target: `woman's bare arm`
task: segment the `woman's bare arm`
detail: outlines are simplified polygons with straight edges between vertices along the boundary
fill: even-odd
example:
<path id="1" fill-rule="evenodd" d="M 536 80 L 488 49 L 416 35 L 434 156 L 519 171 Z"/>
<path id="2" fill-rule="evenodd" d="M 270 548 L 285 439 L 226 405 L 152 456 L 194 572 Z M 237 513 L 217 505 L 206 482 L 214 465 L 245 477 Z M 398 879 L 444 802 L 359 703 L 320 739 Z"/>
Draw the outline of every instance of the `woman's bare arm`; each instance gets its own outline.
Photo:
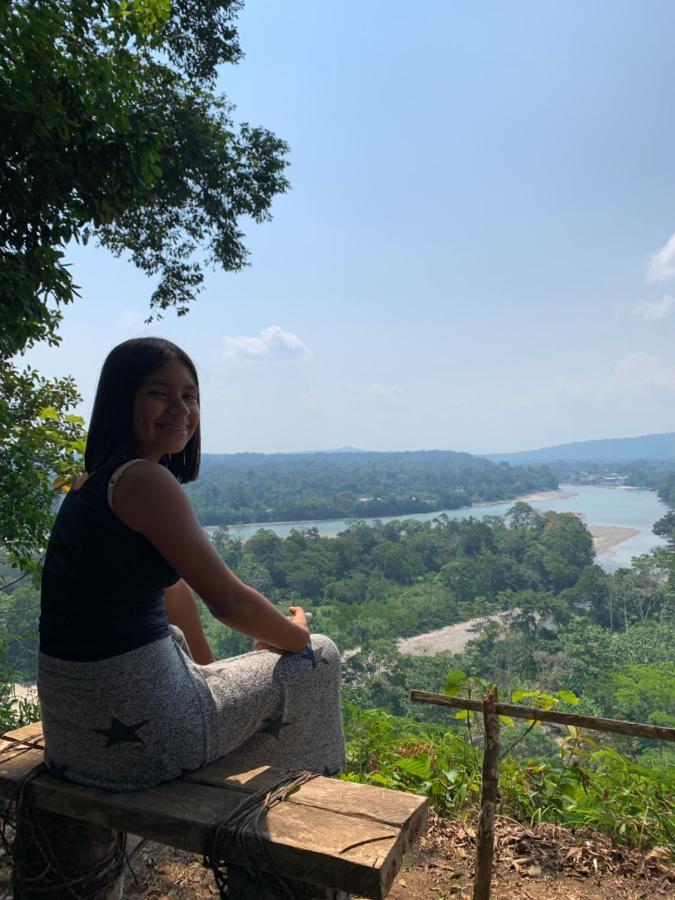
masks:
<path id="1" fill-rule="evenodd" d="M 291 620 L 285 617 L 262 595 L 239 580 L 219 557 L 196 517 L 187 497 L 171 473 L 160 464 L 144 461 L 129 467 L 114 487 L 113 512 L 129 527 L 141 533 L 151 542 L 174 569 L 203 600 L 215 616 L 229 626 L 258 640 L 291 652 L 300 652 L 306 645 L 309 635 L 304 613 L 299 608 Z"/>
<path id="2" fill-rule="evenodd" d="M 212 650 L 204 633 L 195 599 L 189 585 L 181 578 L 178 582 L 164 590 L 164 598 L 169 622 L 182 630 L 193 658 L 199 664 L 206 665 L 214 661 Z"/>

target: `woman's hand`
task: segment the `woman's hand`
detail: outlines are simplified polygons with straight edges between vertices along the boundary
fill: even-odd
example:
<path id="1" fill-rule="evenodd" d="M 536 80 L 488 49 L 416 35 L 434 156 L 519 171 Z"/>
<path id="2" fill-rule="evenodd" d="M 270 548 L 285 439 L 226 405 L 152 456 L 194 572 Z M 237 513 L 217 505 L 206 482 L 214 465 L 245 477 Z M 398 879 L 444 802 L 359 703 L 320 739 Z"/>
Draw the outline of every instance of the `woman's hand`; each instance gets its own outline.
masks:
<path id="1" fill-rule="evenodd" d="M 309 631 L 308 615 L 307 615 L 302 607 L 296 606 L 289 606 L 288 609 L 291 614 L 289 617 L 293 622 L 295 624 Z"/>
<path id="2" fill-rule="evenodd" d="M 308 615 L 301 606 L 289 606 L 288 609 L 291 614 L 288 618 L 295 624 L 303 628 L 309 633 Z M 268 650 L 277 651 L 280 649 L 273 645 L 262 641 L 255 641 L 254 646 L 254 650 Z"/>

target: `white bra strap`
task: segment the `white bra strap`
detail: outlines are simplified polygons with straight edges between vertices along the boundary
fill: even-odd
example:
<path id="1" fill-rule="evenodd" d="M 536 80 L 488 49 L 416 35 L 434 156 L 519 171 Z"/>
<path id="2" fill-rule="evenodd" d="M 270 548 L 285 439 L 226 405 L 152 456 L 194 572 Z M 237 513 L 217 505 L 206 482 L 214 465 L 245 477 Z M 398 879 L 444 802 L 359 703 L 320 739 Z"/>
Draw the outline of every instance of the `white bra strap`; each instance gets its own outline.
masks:
<path id="1" fill-rule="evenodd" d="M 107 501 L 110 509 L 114 511 L 112 502 L 113 498 L 114 487 L 120 479 L 128 467 L 139 461 L 146 461 L 141 458 L 137 458 L 128 461 L 116 469 L 110 478 L 107 489 Z"/>

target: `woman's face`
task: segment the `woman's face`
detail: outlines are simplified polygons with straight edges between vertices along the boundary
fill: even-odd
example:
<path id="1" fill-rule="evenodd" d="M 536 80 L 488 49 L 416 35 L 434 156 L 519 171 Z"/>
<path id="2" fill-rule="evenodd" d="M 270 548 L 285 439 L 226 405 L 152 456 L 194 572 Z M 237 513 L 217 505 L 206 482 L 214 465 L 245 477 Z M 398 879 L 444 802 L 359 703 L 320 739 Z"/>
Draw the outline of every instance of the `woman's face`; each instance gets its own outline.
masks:
<path id="1" fill-rule="evenodd" d="M 158 462 L 163 455 L 181 453 L 196 430 L 199 420 L 199 398 L 197 385 L 188 368 L 178 360 L 171 360 L 152 372 L 140 386 L 135 397 L 132 416 L 137 453 L 143 458 Z"/>

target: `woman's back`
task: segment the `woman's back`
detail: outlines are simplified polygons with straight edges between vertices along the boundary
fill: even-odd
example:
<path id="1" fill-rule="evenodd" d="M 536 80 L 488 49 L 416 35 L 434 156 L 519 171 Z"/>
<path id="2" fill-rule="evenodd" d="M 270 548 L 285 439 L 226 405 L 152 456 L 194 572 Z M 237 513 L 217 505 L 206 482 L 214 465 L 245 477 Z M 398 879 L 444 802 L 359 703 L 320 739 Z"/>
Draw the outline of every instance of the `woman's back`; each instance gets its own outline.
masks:
<path id="1" fill-rule="evenodd" d="M 40 629 L 40 651 L 47 655 L 62 659 L 82 661 L 102 659 L 137 648 L 168 635 L 169 630 L 162 590 L 178 580 L 178 575 L 144 536 L 124 525 L 111 509 L 108 500 L 108 485 L 120 462 L 115 460 L 102 466 L 78 488 L 70 491 L 59 510 L 49 543 L 43 569 Z"/>

